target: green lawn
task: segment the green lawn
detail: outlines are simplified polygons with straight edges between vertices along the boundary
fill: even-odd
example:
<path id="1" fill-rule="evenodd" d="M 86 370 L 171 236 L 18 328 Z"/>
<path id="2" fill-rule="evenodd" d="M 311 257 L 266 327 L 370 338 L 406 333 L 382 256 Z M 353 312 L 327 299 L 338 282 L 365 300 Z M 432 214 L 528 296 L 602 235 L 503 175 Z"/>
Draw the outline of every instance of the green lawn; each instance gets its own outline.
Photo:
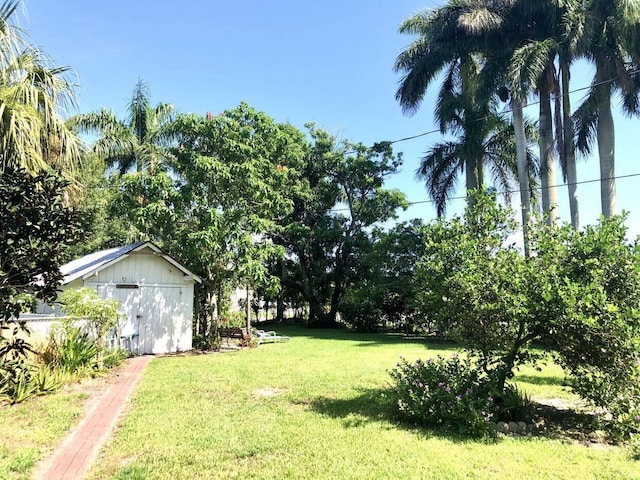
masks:
<path id="1" fill-rule="evenodd" d="M 502 438 L 494 443 L 462 440 L 396 423 L 389 413 L 389 399 L 384 396 L 389 380 L 388 372 L 402 355 L 410 359 L 450 353 L 453 347 L 403 341 L 399 337 L 349 334 L 342 332 L 281 328 L 277 332 L 293 337 L 289 343 L 264 345 L 259 348 L 230 353 L 158 358 L 149 364 L 126 418 L 90 473 L 90 479 L 306 478 L 319 479 L 368 478 L 372 479 L 523 478 L 611 479 L 640 478 L 640 464 L 627 460 L 623 448 L 587 447 L 556 439 L 540 438 Z M 551 366 L 541 371 L 523 370 L 520 385 L 534 396 L 571 398 L 560 386 L 563 376 L 559 368 Z"/>
<path id="2" fill-rule="evenodd" d="M 33 399 L 21 404 L 13 406 L 0 406 L 0 479 L 10 479 L 14 480 L 31 478 L 31 473 L 38 460 L 51 452 L 54 447 L 79 421 L 84 413 L 83 405 L 87 394 L 67 391 Z"/>

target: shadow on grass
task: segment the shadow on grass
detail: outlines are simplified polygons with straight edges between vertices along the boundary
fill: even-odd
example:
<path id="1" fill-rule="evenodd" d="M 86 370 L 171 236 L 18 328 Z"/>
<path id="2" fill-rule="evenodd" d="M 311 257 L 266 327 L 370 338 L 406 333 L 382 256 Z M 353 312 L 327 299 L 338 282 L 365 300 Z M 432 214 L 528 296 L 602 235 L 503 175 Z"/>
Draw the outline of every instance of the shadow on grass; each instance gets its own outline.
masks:
<path id="1" fill-rule="evenodd" d="M 381 388 L 377 389 L 362 389 L 358 396 L 348 399 L 340 399 L 325 397 L 317 397 L 307 404 L 313 411 L 326 416 L 342 420 L 344 428 L 356 428 L 374 422 L 385 423 L 394 428 L 405 430 L 425 438 L 435 437 L 458 443 L 470 442 L 495 443 L 505 438 L 501 435 L 478 438 L 443 429 L 432 428 L 410 422 L 399 416 L 395 404 L 395 398 L 391 388 Z M 606 444 L 606 439 L 594 439 L 593 435 L 596 429 L 591 415 L 566 408 L 560 408 L 550 405 L 534 403 L 533 413 L 537 427 L 529 434 L 533 437 L 590 443 L 596 441 Z"/>
<path id="2" fill-rule="evenodd" d="M 557 376 L 548 376 L 526 375 L 515 375 L 517 376 L 513 379 L 518 382 L 526 383 L 543 386 L 566 386 L 565 381 L 563 377 Z"/>
<path id="3" fill-rule="evenodd" d="M 473 441 L 485 443 L 498 441 L 496 438 L 486 438 L 480 439 L 463 435 L 440 429 L 435 429 L 410 423 L 398 415 L 393 392 L 390 388 L 380 388 L 378 389 L 362 389 L 359 395 L 350 399 L 339 399 L 324 397 L 318 397 L 312 400 L 308 405 L 315 412 L 332 418 L 341 419 L 345 428 L 356 428 L 372 422 L 386 423 L 395 428 L 405 430 L 425 438 L 435 437 L 449 440 L 458 443 Z"/>
<path id="4" fill-rule="evenodd" d="M 415 344 L 424 345 L 426 349 L 435 350 L 451 350 L 456 348 L 456 344 L 448 341 L 440 341 L 432 337 L 418 336 L 407 336 L 401 333 L 390 333 L 386 332 L 376 333 L 360 333 L 351 331 L 343 328 L 327 329 L 296 326 L 282 326 L 276 325 L 272 327 L 280 334 L 293 337 L 326 340 L 332 340 L 358 342 L 355 346 L 365 347 L 370 346 L 375 346 L 383 344 L 391 345 L 396 344 Z"/>

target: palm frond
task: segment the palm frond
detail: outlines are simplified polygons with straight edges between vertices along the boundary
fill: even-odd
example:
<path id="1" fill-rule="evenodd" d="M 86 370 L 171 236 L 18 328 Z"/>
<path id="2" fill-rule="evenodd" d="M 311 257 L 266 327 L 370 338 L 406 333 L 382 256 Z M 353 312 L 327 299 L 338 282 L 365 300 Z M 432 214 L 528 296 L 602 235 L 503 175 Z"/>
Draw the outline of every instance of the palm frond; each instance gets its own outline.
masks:
<path id="1" fill-rule="evenodd" d="M 591 152 L 597 136 L 597 124 L 599 113 L 599 104 L 596 91 L 592 89 L 589 94 L 572 116 L 573 121 L 575 128 L 576 139 L 575 140 L 577 149 L 581 154 L 586 156 Z"/>
<path id="2" fill-rule="evenodd" d="M 555 40 L 550 38 L 542 41 L 533 41 L 515 50 L 509 69 L 508 76 L 513 95 L 518 98 L 523 99 L 531 92 L 545 73 L 549 64 L 553 59 L 558 50 L 558 45 Z"/>
<path id="3" fill-rule="evenodd" d="M 455 192 L 458 175 L 462 170 L 464 161 L 462 161 L 458 151 L 459 145 L 454 142 L 443 142 L 435 145 L 430 149 L 422 159 L 420 165 L 416 171 L 416 178 L 423 180 L 428 194 L 434 203 L 438 216 L 444 216 L 447 204 Z"/>

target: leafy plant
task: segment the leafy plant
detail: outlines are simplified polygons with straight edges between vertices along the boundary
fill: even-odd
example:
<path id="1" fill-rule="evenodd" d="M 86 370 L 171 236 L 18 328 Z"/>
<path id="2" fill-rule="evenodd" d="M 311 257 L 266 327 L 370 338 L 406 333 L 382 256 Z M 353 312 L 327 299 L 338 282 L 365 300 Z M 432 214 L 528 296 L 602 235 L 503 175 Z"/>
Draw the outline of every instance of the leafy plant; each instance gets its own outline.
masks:
<path id="1" fill-rule="evenodd" d="M 497 416 L 500 420 L 524 421 L 530 423 L 532 419 L 532 400 L 526 393 L 513 384 L 507 384 L 501 393 L 499 391 L 494 399 L 499 407 L 499 412 Z"/>
<path id="2" fill-rule="evenodd" d="M 113 299 L 105 299 L 99 296 L 95 290 L 88 288 L 66 290 L 61 296 L 59 300 L 62 310 L 68 315 L 77 319 L 82 319 L 86 320 L 89 332 L 93 337 L 98 347 L 103 351 L 106 347 L 106 338 L 108 331 L 117 326 L 120 315 L 119 309 L 120 305 L 120 301 Z"/>
<path id="3" fill-rule="evenodd" d="M 85 332 L 80 328 L 73 325 L 71 321 L 67 318 L 60 327 L 52 329 L 50 333 L 48 342 L 41 353 L 41 356 L 45 364 L 53 368 L 57 368 L 69 373 L 75 373 L 84 367 L 89 367 L 93 370 L 97 370 L 99 366 L 98 361 L 98 354 L 99 350 L 94 340 Z"/>
<path id="4" fill-rule="evenodd" d="M 12 360 L 6 359 L 0 362 L 0 398 L 4 397 L 12 403 L 20 403 L 33 396 L 37 392 L 37 388 L 32 379 L 32 367 L 23 358 Z"/>
<path id="5" fill-rule="evenodd" d="M 534 286 L 538 285 L 536 278 L 545 273 L 537 269 L 535 264 L 524 257 L 515 245 L 507 242 L 517 228 L 512 212 L 498 204 L 493 196 L 476 192 L 463 218 L 455 217 L 451 221 L 439 220 L 424 227 L 425 254 L 418 267 L 416 283 L 419 287 L 417 302 L 419 309 L 430 318 L 440 331 L 463 343 L 475 360 L 480 369 L 497 379 L 497 389 L 501 392 L 517 366 L 536 359 L 533 350 L 525 348 L 541 336 L 538 311 L 533 305 L 538 299 Z"/>
<path id="6" fill-rule="evenodd" d="M 219 351 L 221 347 L 221 338 L 217 335 L 194 335 L 193 340 L 193 347 L 196 349 L 206 351 Z"/>
<path id="7" fill-rule="evenodd" d="M 103 355 L 102 362 L 103 360 L 103 366 L 105 369 L 109 369 L 119 365 L 127 358 L 128 358 L 132 355 L 131 352 L 125 349 L 115 349 L 105 352 Z"/>
<path id="8" fill-rule="evenodd" d="M 440 356 L 425 361 L 417 360 L 413 364 L 402 358 L 396 368 L 390 372 L 394 383 L 394 390 L 397 397 L 397 404 L 400 414 L 408 419 L 430 427 L 441 427 L 453 432 L 475 436 L 483 436 L 489 434 L 488 421 L 493 418 L 497 410 L 491 392 L 495 391 L 495 382 L 472 366 L 470 360 L 454 354 L 451 358 L 446 359 Z"/>
<path id="9" fill-rule="evenodd" d="M 234 311 L 224 314 L 219 320 L 219 326 L 222 328 L 246 328 L 247 324 L 246 315 L 243 311 Z"/>
<path id="10" fill-rule="evenodd" d="M 521 395 L 506 384 L 520 364 L 539 361 L 531 342 L 544 342 L 554 351 L 556 358 L 569 374 L 573 392 L 621 420 L 609 423 L 606 427 L 616 436 L 628 436 L 636 431 L 635 424 L 624 419 L 632 418 L 637 409 L 638 367 L 640 360 L 640 244 L 626 241 L 625 215 L 603 220 L 576 233 L 570 226 L 547 226 L 539 219 L 533 219 L 530 225 L 529 246 L 530 256 L 526 257 L 509 240 L 515 231 L 513 213 L 499 206 L 491 196 L 476 193 L 463 218 L 435 222 L 424 228 L 425 254 L 417 273 L 419 308 L 452 336 L 462 342 L 480 369 L 496 380 L 496 395 L 515 400 Z"/>
<path id="11" fill-rule="evenodd" d="M 23 357 L 30 349 L 24 338 L 15 338 L 20 329 L 25 333 L 24 323 L 19 322 L 19 315 L 31 307 L 34 298 L 47 302 L 53 302 L 57 295 L 56 289 L 62 277 L 59 266 L 66 260 L 66 251 L 69 244 L 81 237 L 78 216 L 68 207 L 64 205 L 64 195 L 67 182 L 52 172 L 31 175 L 24 170 L 6 166 L 0 170 L 0 223 L 2 230 L 0 237 L 0 336 L 4 337 L 0 356 L 13 355 L 10 350 Z"/>
<path id="12" fill-rule="evenodd" d="M 32 378 L 32 382 L 34 385 L 38 394 L 46 394 L 54 392 L 63 387 L 68 378 L 67 374 L 63 371 L 52 368 L 46 365 L 42 365 L 33 369 Z"/>

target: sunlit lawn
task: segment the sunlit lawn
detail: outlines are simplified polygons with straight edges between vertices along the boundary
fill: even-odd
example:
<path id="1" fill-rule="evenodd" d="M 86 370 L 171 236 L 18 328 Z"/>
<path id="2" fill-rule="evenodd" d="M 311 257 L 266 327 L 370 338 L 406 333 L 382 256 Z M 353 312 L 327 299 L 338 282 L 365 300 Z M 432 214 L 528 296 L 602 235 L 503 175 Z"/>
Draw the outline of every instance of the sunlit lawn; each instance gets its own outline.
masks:
<path id="1" fill-rule="evenodd" d="M 55 445 L 75 426 L 82 416 L 84 411 L 83 405 L 86 395 L 81 393 L 61 392 L 56 394 L 37 398 L 15 406 L 0 406 L 0 479 L 26 479 L 31 478 L 31 473 L 38 460 L 51 452 Z"/>
<path id="2" fill-rule="evenodd" d="M 589 447 L 549 438 L 502 438 L 493 443 L 452 438 L 398 423 L 390 414 L 389 399 L 384 395 L 389 379 L 388 372 L 402 355 L 410 359 L 451 353 L 453 346 L 402 341 L 399 337 L 349 334 L 342 332 L 279 328 L 279 333 L 293 336 L 290 343 L 264 345 L 258 348 L 229 353 L 159 358 L 150 363 L 126 417 L 88 477 L 95 479 L 325 478 L 330 479 L 359 478 L 429 479 L 464 478 L 640 478 L 640 464 L 627 460 L 623 448 Z M 535 397 L 571 397 L 561 388 L 562 372 L 556 367 L 547 367 L 541 372 L 524 370 L 522 386 Z"/>

